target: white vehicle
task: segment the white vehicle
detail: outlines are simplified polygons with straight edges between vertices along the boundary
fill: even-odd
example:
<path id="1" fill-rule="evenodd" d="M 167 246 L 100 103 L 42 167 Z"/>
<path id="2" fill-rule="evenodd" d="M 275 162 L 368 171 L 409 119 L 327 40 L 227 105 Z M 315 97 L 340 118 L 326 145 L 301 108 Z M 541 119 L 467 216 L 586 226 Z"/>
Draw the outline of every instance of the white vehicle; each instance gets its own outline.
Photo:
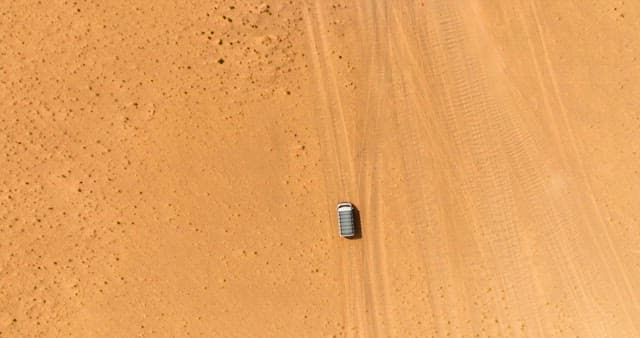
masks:
<path id="1" fill-rule="evenodd" d="M 337 205 L 338 220 L 339 226 L 339 232 L 340 236 L 344 238 L 349 237 L 355 236 L 355 228 L 354 209 L 352 204 L 348 202 L 342 202 Z"/>

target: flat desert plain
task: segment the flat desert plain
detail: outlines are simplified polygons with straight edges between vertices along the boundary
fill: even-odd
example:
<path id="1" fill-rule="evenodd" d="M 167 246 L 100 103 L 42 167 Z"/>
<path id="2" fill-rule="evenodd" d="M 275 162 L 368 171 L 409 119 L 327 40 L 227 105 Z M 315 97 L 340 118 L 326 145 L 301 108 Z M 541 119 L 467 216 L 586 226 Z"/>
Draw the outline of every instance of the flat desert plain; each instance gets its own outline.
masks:
<path id="1" fill-rule="evenodd" d="M 0 337 L 640 337 L 640 3 L 632 1 L 323 0 L 307 1 L 20 1 L 3 1 L 0 16 Z M 349 240 L 338 237 L 336 203 L 350 200 L 359 210 L 361 237 Z"/>

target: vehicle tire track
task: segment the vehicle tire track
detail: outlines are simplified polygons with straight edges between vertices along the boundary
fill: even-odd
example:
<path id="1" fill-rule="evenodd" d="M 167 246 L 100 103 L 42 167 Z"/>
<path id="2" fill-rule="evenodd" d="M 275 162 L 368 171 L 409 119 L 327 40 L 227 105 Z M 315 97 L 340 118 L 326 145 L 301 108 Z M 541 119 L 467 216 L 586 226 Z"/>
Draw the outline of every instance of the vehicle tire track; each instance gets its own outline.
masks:
<path id="1" fill-rule="evenodd" d="M 329 43 L 324 34 L 327 28 L 321 1 L 316 1 L 305 15 L 309 39 L 309 43 L 318 93 L 317 103 L 319 134 L 323 148 L 322 152 L 325 159 L 324 168 L 326 182 L 332 182 L 337 176 L 340 180 L 339 184 L 327 183 L 328 205 L 331 211 L 330 219 L 335 218 L 333 206 L 337 201 L 347 199 L 354 196 L 354 172 L 352 150 L 349 131 L 346 126 L 340 90 L 334 65 L 332 64 Z M 370 300 L 370 290 L 366 289 L 367 271 L 362 268 L 364 259 L 361 246 L 351 241 L 337 242 L 336 251 L 340 252 L 341 259 L 343 284 L 343 297 L 345 301 L 343 329 L 348 336 L 369 336 L 367 321 L 367 300 Z"/>
<path id="2" fill-rule="evenodd" d="M 382 160 L 378 142 L 383 139 L 381 127 L 379 121 L 385 112 L 384 102 L 390 70 L 387 66 L 385 52 L 388 48 L 380 38 L 381 32 L 387 24 L 379 9 L 372 5 L 372 1 L 360 1 L 355 4 L 357 10 L 358 34 L 365 41 L 370 43 L 362 57 L 370 62 L 366 70 L 365 109 L 361 112 L 364 127 L 360 147 L 366 155 L 361 158 L 358 174 L 359 199 L 362 203 L 364 212 L 362 222 L 367 231 L 363 240 L 365 245 L 365 269 L 370 272 L 366 283 L 370 296 L 368 300 L 370 315 L 368 323 L 371 328 L 373 336 L 390 336 L 390 324 L 395 322 L 394 318 L 390 313 L 389 309 L 391 302 L 389 295 L 390 285 L 388 269 L 387 251 L 385 244 L 386 229 L 380 222 L 378 216 L 383 207 L 379 197 L 380 167 Z M 373 30 L 365 18 L 369 19 L 377 24 Z"/>
<path id="3" fill-rule="evenodd" d="M 332 220 L 336 217 L 333 206 L 340 198 L 336 192 L 343 191 L 346 184 L 340 168 L 341 159 L 337 147 L 337 141 L 338 137 L 333 126 L 333 121 L 330 110 L 330 100 L 328 92 L 325 86 L 326 81 L 324 76 L 326 67 L 321 57 L 319 44 L 321 43 L 317 37 L 314 14 L 305 11 L 304 19 L 307 27 L 306 31 L 308 40 L 309 55 L 313 65 L 315 84 L 313 88 L 316 93 L 316 115 L 318 130 L 318 136 L 320 140 L 321 160 L 326 190 L 329 195 L 327 199 L 327 211 L 326 218 Z M 336 243 L 333 248 L 334 252 L 340 252 L 339 261 L 341 268 L 343 281 L 340 293 L 344 302 L 343 313 L 343 323 L 336 324 L 338 329 L 345 329 L 349 322 L 353 321 L 350 310 L 354 301 L 350 288 L 351 283 L 350 274 L 345 273 L 349 268 L 349 259 L 343 252 L 341 243 Z M 336 229 L 332 227 L 330 236 L 334 236 L 333 234 Z"/>
<path id="4" fill-rule="evenodd" d="M 548 113 L 560 112 L 560 119 L 551 114 L 551 118 L 558 126 L 558 130 L 565 130 L 571 153 L 565 154 L 565 158 L 572 162 L 571 167 L 577 169 L 584 187 L 583 191 L 587 192 L 584 203 L 593 214 L 594 224 L 589 223 L 587 227 L 592 241 L 597 248 L 602 264 L 606 271 L 612 284 L 617 285 L 619 276 L 625 288 L 615 287 L 614 291 L 621 303 L 626 304 L 623 299 L 630 298 L 636 309 L 640 308 L 636 295 L 620 259 L 617 251 L 613 245 L 602 211 L 595 200 L 592 186 L 584 164 L 579 155 L 579 149 L 577 141 L 569 120 L 567 110 L 562 100 L 557 79 L 549 54 L 538 12 L 536 2 L 529 2 L 531 6 L 524 6 L 525 8 L 529 7 L 536 26 L 535 34 L 540 42 L 541 52 L 543 60 L 539 62 L 545 73 L 549 75 L 550 88 L 547 88 L 541 80 L 542 89 L 548 91 L 556 107 L 552 107 L 549 101 L 548 106 Z M 628 320 L 633 326 L 635 331 L 639 329 L 633 319 L 638 311 L 625 306 L 624 313 Z M 596 233 L 604 234 L 606 242 L 605 248 L 600 247 Z M 607 255 L 613 261 L 613 265 L 608 264 Z M 533 57 L 537 57 L 534 52 Z"/>
<path id="5" fill-rule="evenodd" d="M 522 238 L 516 221 L 513 183 L 510 174 L 512 163 L 524 163 L 532 139 L 521 126 L 514 125 L 514 121 L 492 99 L 486 86 L 489 81 L 478 60 L 479 56 L 469 41 L 469 33 L 461 23 L 463 19 L 457 14 L 459 10 L 447 2 L 434 2 L 432 13 L 428 18 L 433 24 L 425 34 L 431 51 L 426 57 L 427 61 L 412 61 L 417 65 L 430 65 L 425 71 L 435 82 L 430 82 L 407 75 L 407 81 L 415 81 L 417 88 L 429 88 L 435 122 L 435 126 L 428 129 L 434 135 L 432 139 L 434 146 L 450 154 L 454 162 L 444 163 L 437 167 L 448 167 L 452 170 L 442 178 L 447 182 L 440 194 L 458 195 L 455 208 L 445 212 L 452 213 L 457 210 L 457 219 L 443 218 L 441 223 L 457 224 L 461 227 L 448 231 L 441 228 L 439 237 L 450 244 L 439 249 L 445 257 L 453 257 L 449 277 L 465 299 L 464 290 L 471 295 L 476 293 L 472 284 L 455 284 L 455 280 L 465 275 L 472 276 L 473 266 L 465 267 L 464 261 L 454 257 L 466 256 L 477 262 L 506 261 L 512 268 L 507 277 L 523 281 L 532 276 L 524 270 L 518 268 L 518 262 L 500 252 L 513 252 L 515 256 L 522 255 L 519 246 L 513 245 Z M 493 280 L 489 270 L 484 269 L 479 271 L 481 278 L 502 289 L 507 288 L 503 280 Z M 476 229 L 481 224 L 475 224 L 479 218 L 475 214 L 490 220 L 492 229 L 488 232 Z M 471 176 L 460 168 L 483 168 L 483 173 Z M 496 334 L 506 334 L 507 328 L 499 324 L 492 328 Z M 533 177 L 532 185 L 541 186 L 542 174 Z M 482 259 L 473 257 L 474 251 L 486 257 Z M 463 313 L 461 317 L 466 318 L 474 317 L 469 313 Z M 455 313 L 442 313 L 446 317 L 455 317 Z M 535 302 L 530 298 L 529 308 L 534 308 Z M 478 243 L 490 243 L 487 250 L 481 248 L 488 245 Z M 423 39 L 417 39 L 419 44 L 424 45 Z M 483 325 L 479 318 L 475 325 Z M 415 58 L 409 52 L 407 59 Z M 468 248 L 460 243 L 472 244 Z M 489 266 L 490 270 L 496 271 L 496 267 Z M 428 128 L 423 120 L 422 127 Z M 459 214 L 461 210 L 466 210 L 464 214 Z M 438 309 L 445 304 L 437 304 Z M 467 220 L 460 222 L 460 218 Z"/>

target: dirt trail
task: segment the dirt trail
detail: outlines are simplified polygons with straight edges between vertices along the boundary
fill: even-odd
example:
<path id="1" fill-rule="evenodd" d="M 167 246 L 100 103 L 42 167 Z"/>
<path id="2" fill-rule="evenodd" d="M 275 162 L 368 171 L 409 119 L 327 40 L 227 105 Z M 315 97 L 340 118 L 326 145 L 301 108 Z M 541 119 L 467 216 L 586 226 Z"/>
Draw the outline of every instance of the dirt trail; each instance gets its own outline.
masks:
<path id="1" fill-rule="evenodd" d="M 635 333 L 638 308 L 627 267 L 623 266 L 602 209 L 595 196 L 580 151 L 570 112 L 563 101 L 558 76 L 554 70 L 538 8 L 541 4 L 527 3 L 501 15 L 523 25 L 532 65 L 504 72 L 510 50 L 498 49 L 480 5 L 471 2 L 454 4 L 444 1 L 411 4 L 362 1 L 343 19 L 353 31 L 343 39 L 315 40 L 325 51 L 311 54 L 322 60 L 335 60 L 328 51 L 359 49 L 355 58 L 361 62 L 353 73 L 341 74 L 332 66 L 315 68 L 321 86 L 333 85 L 332 100 L 316 101 L 317 110 L 335 112 L 326 118 L 333 124 L 318 126 L 338 132 L 322 140 L 324 155 L 339 154 L 337 163 L 329 161 L 326 178 L 330 182 L 339 176 L 341 184 L 333 196 L 348 193 L 364 206 L 362 247 L 348 242 L 352 263 L 340 272 L 360 278 L 345 281 L 346 301 L 345 320 L 355 336 L 401 336 L 429 332 L 435 336 L 481 333 L 489 335 L 588 335 L 594 332 L 590 323 L 617 304 L 623 304 L 613 321 L 598 321 L 596 331 Z M 315 3 L 307 25 L 323 30 L 323 8 L 329 4 Z M 355 95 L 334 85 L 341 80 L 365 84 Z M 512 75 L 518 72 L 533 74 L 539 81 L 523 86 Z M 353 114 L 357 124 L 345 130 L 345 114 Z M 354 111 L 345 113 L 344 100 L 357 100 Z M 524 92 L 542 105 L 523 102 Z M 368 318 L 353 312 L 368 309 Z M 388 184 L 397 176 L 400 185 Z M 353 165 L 368 169 L 354 172 Z M 332 69 L 340 78 L 331 77 Z M 363 139 L 354 145 L 352 139 Z"/>

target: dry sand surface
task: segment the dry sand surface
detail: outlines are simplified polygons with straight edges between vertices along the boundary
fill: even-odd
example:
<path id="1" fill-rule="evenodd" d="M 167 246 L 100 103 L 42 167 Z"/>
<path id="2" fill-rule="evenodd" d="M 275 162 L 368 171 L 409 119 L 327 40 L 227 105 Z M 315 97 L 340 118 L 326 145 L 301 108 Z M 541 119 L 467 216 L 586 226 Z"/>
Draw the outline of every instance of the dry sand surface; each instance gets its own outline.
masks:
<path id="1" fill-rule="evenodd" d="M 332 337 L 488 337 L 639 337 L 640 329 L 640 3 L 632 1 L 331 1 L 2 1 L 0 13 L 0 337 Z M 338 237 L 335 204 L 350 199 L 360 210 L 362 238 L 349 240 Z"/>

